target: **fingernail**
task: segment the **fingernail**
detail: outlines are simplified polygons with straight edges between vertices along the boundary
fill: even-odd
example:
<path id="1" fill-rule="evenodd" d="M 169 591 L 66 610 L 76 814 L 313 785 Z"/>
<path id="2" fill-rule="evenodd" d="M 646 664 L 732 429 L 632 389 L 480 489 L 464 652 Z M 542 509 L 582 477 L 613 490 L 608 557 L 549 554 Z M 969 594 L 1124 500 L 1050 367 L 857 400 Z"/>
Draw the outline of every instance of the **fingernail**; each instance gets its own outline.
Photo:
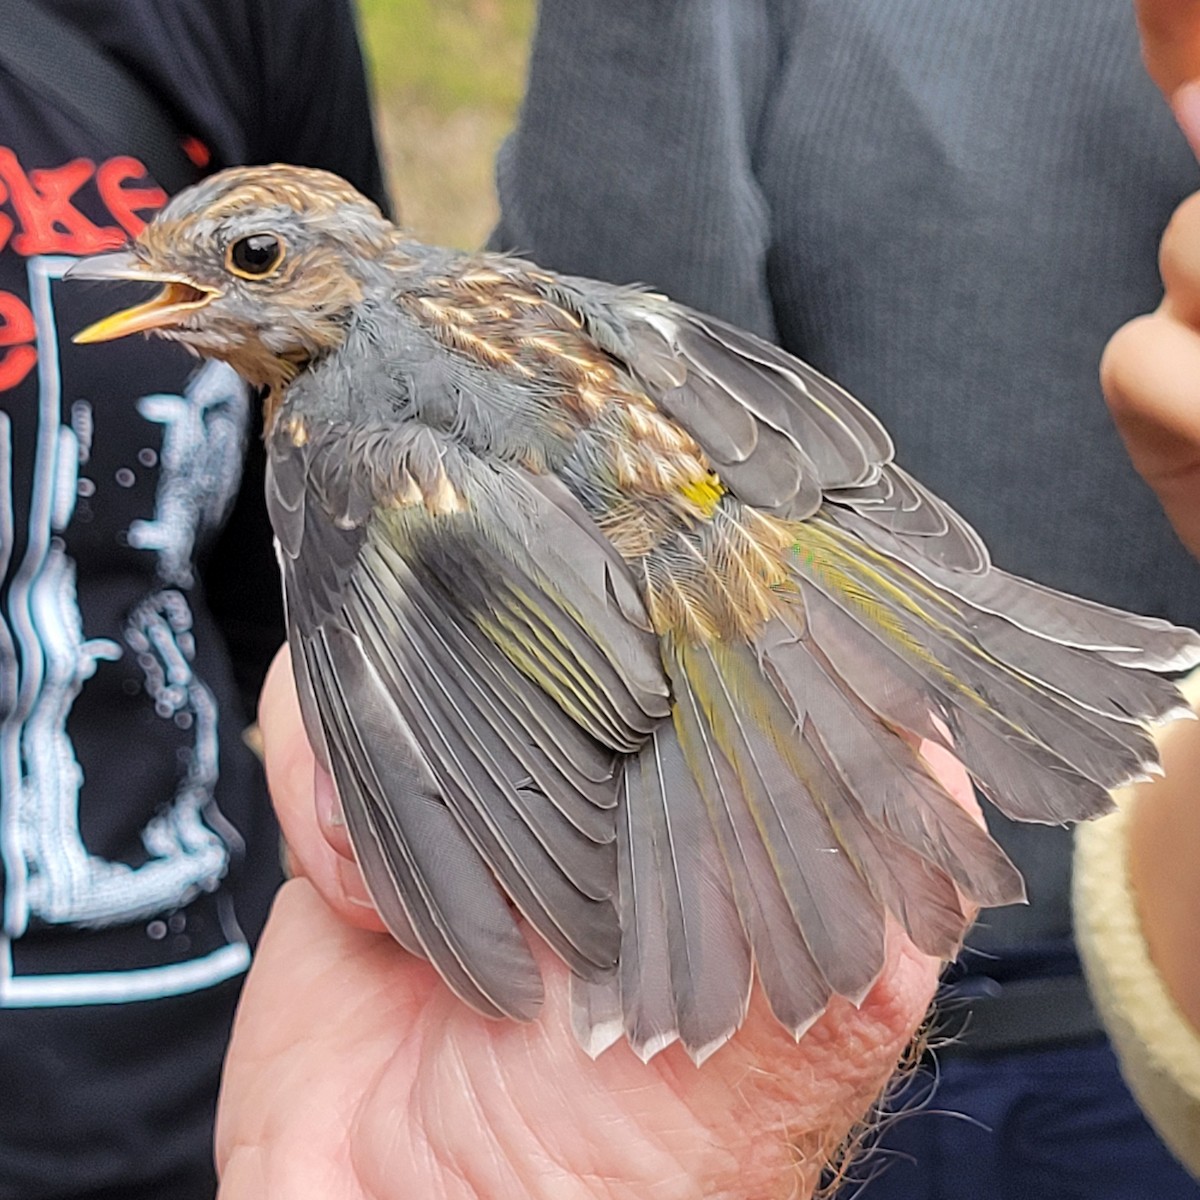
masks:
<path id="1" fill-rule="evenodd" d="M 355 906 L 373 910 L 374 906 L 369 896 L 361 873 L 356 863 L 340 858 L 337 862 L 337 873 L 345 899 L 351 904 Z"/>
<path id="2" fill-rule="evenodd" d="M 1171 105 L 1176 121 L 1187 139 L 1195 155 L 1200 159 L 1200 80 L 1193 80 L 1179 87 L 1171 98 Z"/>
<path id="3" fill-rule="evenodd" d="M 319 828 L 325 840 L 338 855 L 348 859 L 353 857 L 349 831 L 333 781 L 318 764 L 314 769 L 314 797 Z"/>
<path id="4" fill-rule="evenodd" d="M 264 758 L 265 751 L 261 728 L 256 722 L 242 730 L 242 739 L 244 743 L 256 756 L 261 762 Z"/>
<path id="5" fill-rule="evenodd" d="M 322 824 L 332 827 L 337 827 L 345 824 L 340 804 L 332 778 L 319 764 L 314 763 L 314 796 Z"/>

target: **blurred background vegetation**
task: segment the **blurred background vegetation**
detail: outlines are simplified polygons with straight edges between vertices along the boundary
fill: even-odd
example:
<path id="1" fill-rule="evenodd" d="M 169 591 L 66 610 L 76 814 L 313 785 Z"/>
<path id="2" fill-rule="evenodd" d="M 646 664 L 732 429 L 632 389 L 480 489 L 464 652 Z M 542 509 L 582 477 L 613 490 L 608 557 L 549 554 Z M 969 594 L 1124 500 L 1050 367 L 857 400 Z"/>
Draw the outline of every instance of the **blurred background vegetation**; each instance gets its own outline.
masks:
<path id="1" fill-rule="evenodd" d="M 378 130 L 393 195 L 404 224 L 423 239 L 463 248 L 478 247 L 488 234 L 496 215 L 492 169 L 496 149 L 514 121 L 523 86 L 527 46 L 532 29 L 535 0 L 358 0 L 365 48 L 377 100 Z"/>

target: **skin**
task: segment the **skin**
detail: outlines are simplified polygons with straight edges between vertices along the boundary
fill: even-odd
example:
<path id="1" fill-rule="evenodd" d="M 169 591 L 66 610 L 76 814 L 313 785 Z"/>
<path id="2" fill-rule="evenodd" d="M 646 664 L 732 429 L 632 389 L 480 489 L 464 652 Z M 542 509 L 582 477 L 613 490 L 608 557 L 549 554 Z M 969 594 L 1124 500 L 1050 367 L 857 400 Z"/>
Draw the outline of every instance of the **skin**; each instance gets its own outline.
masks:
<path id="1" fill-rule="evenodd" d="M 1165 297 L 1157 310 L 1122 327 L 1108 344 L 1100 374 L 1106 397 L 1136 467 L 1157 494 L 1183 542 L 1200 557 L 1200 194 L 1196 193 L 1179 207 L 1164 235 L 1159 256 Z M 1195 951 L 1195 931 L 1200 921 L 1200 877 L 1194 867 L 1200 852 L 1200 811 L 1194 784 L 1200 776 L 1200 723 L 1183 723 L 1166 735 L 1163 755 L 1166 779 L 1134 790 L 1129 839 L 1129 875 L 1153 961 L 1181 1012 L 1200 1031 L 1200 960 Z M 1200 4 L 1195 0 L 1143 0 L 1137 5 L 1147 69 L 1165 93 L 1190 144 L 1200 153 Z"/>
<path id="2" fill-rule="evenodd" d="M 276 661 L 264 690 L 260 716 L 271 788 L 298 874 L 279 896 L 247 985 L 225 1073 L 217 1140 L 222 1200 L 281 1195 L 296 1200 L 390 1200 L 423 1195 L 455 1200 L 638 1198 L 789 1198 L 811 1196 L 824 1161 L 882 1090 L 930 1002 L 941 963 L 917 952 L 898 929 L 891 929 L 886 970 L 860 1009 L 838 1001 L 798 1045 L 778 1027 L 756 995 L 746 1026 L 698 1071 L 676 1046 L 644 1065 L 621 1043 L 593 1062 L 579 1050 L 569 1029 L 566 968 L 543 952 L 548 1004 L 540 1021 L 529 1025 L 488 1022 L 455 1000 L 430 970 L 380 934 L 338 819 L 331 783 L 316 769 L 304 735 L 285 650 Z M 928 756 L 966 804 L 966 778 L 948 757 L 930 746 Z"/>

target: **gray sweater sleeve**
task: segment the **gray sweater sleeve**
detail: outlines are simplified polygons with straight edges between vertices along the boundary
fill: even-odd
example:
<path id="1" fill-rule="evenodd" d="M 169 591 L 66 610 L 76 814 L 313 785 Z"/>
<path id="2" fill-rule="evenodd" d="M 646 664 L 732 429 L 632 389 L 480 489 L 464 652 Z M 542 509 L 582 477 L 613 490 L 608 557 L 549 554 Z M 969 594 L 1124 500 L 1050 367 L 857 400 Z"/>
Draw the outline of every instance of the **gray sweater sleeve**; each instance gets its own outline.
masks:
<path id="1" fill-rule="evenodd" d="M 501 150 L 496 174 L 503 215 L 493 246 L 533 254 L 546 266 L 624 283 L 648 282 L 678 298 L 770 337 L 775 331 L 766 276 L 771 217 L 754 176 L 751 149 L 781 45 L 774 33 L 770 0 L 629 0 L 620 4 L 599 4 L 592 0 L 554 0 L 541 6 L 520 125 Z"/>

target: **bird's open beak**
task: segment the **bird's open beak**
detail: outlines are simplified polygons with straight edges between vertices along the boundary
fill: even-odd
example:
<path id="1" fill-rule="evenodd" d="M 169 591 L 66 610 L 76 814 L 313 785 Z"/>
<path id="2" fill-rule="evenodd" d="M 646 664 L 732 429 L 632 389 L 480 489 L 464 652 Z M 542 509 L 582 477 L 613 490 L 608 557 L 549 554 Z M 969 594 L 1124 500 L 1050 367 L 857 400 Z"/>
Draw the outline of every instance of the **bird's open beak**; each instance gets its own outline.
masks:
<path id="1" fill-rule="evenodd" d="M 160 274 L 146 267 L 130 252 L 121 251 L 97 255 L 75 262 L 65 274 L 63 278 L 91 280 L 158 282 L 164 285 L 161 291 L 149 301 L 117 312 L 87 327 L 71 339 L 78 344 L 89 344 L 112 340 L 134 333 L 178 325 L 183 317 L 204 307 L 221 293 L 213 289 L 203 287 L 181 276 Z"/>

